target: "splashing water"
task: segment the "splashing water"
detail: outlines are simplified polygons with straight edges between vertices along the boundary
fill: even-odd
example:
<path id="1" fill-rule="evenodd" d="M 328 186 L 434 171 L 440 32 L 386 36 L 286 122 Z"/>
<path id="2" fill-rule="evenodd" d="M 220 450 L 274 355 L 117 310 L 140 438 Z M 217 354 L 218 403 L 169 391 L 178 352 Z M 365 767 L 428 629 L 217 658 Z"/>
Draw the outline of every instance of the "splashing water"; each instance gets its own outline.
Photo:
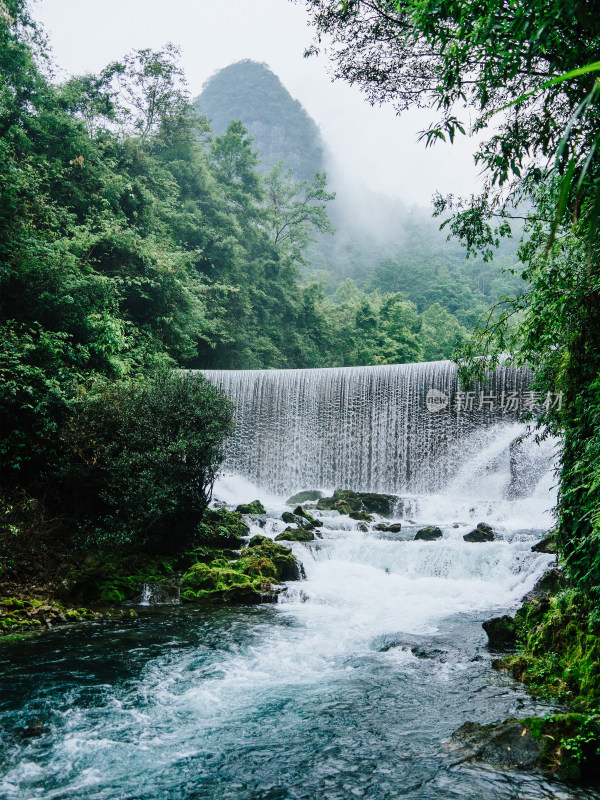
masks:
<path id="1" fill-rule="evenodd" d="M 454 764 L 444 755 L 443 740 L 467 719 L 485 722 L 549 711 L 509 678 L 492 672 L 481 621 L 514 609 L 554 558 L 530 550 L 551 522 L 552 445 L 522 463 L 542 463 L 527 498 L 514 492 L 516 440 L 524 429 L 513 419 L 484 410 L 461 420 L 419 407 L 430 385 L 453 398 L 455 376 L 447 363 L 404 367 L 218 375 L 218 380 L 235 399 L 240 427 L 229 448 L 229 471 L 215 484 L 215 499 L 232 505 L 261 498 L 269 519 L 249 520 L 250 532 L 275 537 L 287 527 L 281 518 L 288 492 L 309 488 L 381 489 L 402 494 L 402 530 L 396 534 L 360 529 L 358 523 L 333 511 L 319 512 L 324 524 L 315 542 L 290 544 L 306 570 L 306 580 L 289 584 L 278 605 L 235 609 L 152 608 L 139 618 L 111 628 L 96 624 L 8 647 L 1 656 L 3 697 L 0 796 L 17 800 L 79 798 L 83 800 L 346 800 L 355 796 L 375 800 L 459 798 L 463 800 L 579 800 L 599 797 L 595 792 L 558 787 L 535 774 L 504 773 L 472 764 Z M 470 544 L 462 536 L 484 518 L 497 531 L 494 542 Z M 527 376 L 504 370 L 491 385 L 524 392 Z M 15 730 L 41 718 L 48 731 L 38 740 L 19 740 Z M 416 530 L 424 524 L 440 525 L 444 537 L 433 542 L 413 541 Z"/>

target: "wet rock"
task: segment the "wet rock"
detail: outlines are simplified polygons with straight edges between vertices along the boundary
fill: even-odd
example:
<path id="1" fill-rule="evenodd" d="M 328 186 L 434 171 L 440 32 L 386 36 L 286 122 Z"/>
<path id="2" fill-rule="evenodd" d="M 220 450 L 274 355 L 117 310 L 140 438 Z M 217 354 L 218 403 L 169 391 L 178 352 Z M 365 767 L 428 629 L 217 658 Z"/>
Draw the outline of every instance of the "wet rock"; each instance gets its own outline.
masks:
<path id="1" fill-rule="evenodd" d="M 259 500 L 255 500 L 250 503 L 238 505 L 236 508 L 236 512 L 240 514 L 249 515 L 255 514 L 256 515 L 262 515 L 266 514 L 266 510 L 262 504 Z"/>
<path id="2" fill-rule="evenodd" d="M 358 530 L 365 533 L 369 531 L 369 527 L 363 522 L 361 522 L 357 527 Z"/>
<path id="3" fill-rule="evenodd" d="M 535 739 L 528 728 L 518 720 L 510 719 L 501 723 L 484 725 L 474 722 L 467 722 L 453 733 L 447 749 L 462 760 L 479 761 L 500 769 L 532 769 L 536 767 L 544 750 L 544 745 L 539 739 Z"/>
<path id="4" fill-rule="evenodd" d="M 548 605 L 550 597 L 557 595 L 563 587 L 563 579 L 561 571 L 556 567 L 552 567 L 544 573 L 537 582 L 532 590 L 525 595 L 522 599 L 523 606 L 530 606 L 534 603 Z"/>
<path id="5" fill-rule="evenodd" d="M 306 491 L 302 491 L 287 499 L 286 504 L 291 505 L 302 504 L 306 502 L 314 502 L 319 500 L 323 497 L 323 493 L 317 490 L 310 490 Z"/>
<path id="6" fill-rule="evenodd" d="M 375 530 L 383 532 L 395 533 L 399 533 L 401 531 L 402 527 L 401 523 L 395 523 L 389 526 L 381 523 L 376 525 L 375 526 Z"/>
<path id="7" fill-rule="evenodd" d="M 281 516 L 282 521 L 286 523 L 287 524 L 295 524 L 296 520 L 296 515 L 290 512 L 286 511 Z"/>
<path id="8" fill-rule="evenodd" d="M 302 506 L 298 505 L 294 511 L 294 515 L 306 521 L 313 527 L 322 527 L 324 522 L 314 517 L 304 510 Z"/>
<path id="9" fill-rule="evenodd" d="M 516 642 L 517 626 L 514 618 L 504 614 L 504 616 L 493 618 L 484 622 L 482 626 L 488 636 L 489 641 L 488 645 L 490 649 L 497 651 L 509 650 L 514 649 Z"/>
<path id="10" fill-rule="evenodd" d="M 270 559 L 274 563 L 277 570 L 277 578 L 282 581 L 299 580 L 302 575 L 302 568 L 290 549 L 271 540 L 264 536 L 256 535 L 250 541 L 247 547 L 242 552 L 242 558 L 247 554 L 249 550 L 260 551 L 260 554 Z"/>
<path id="11" fill-rule="evenodd" d="M 40 721 L 37 721 L 26 727 L 20 727 L 15 729 L 15 734 L 21 739 L 37 738 L 50 732 L 50 730 L 47 725 Z"/>
<path id="12" fill-rule="evenodd" d="M 463 536 L 463 540 L 467 542 L 487 542 L 494 541 L 494 536 L 493 529 L 486 523 L 480 522 L 474 530 Z"/>
<path id="13" fill-rule="evenodd" d="M 413 540 L 432 541 L 442 538 L 443 534 L 440 528 L 436 526 L 426 526 L 418 531 L 415 536 Z"/>
<path id="14" fill-rule="evenodd" d="M 293 529 L 287 527 L 285 531 L 275 537 L 274 541 L 291 541 L 302 542 L 313 541 L 315 538 L 314 532 L 299 528 Z"/>
<path id="15" fill-rule="evenodd" d="M 352 519 L 358 521 L 367 522 L 371 522 L 374 520 L 373 516 L 368 513 L 364 511 L 359 511 L 357 512 L 350 512 L 348 516 Z"/>
<path id="16" fill-rule="evenodd" d="M 557 554 L 557 545 L 555 533 L 551 533 L 543 538 L 543 539 L 531 548 L 532 552 L 535 552 L 547 554 Z"/>
<path id="17" fill-rule="evenodd" d="M 418 646 L 412 646 L 411 651 L 416 658 L 423 659 L 427 659 L 440 661 L 440 663 L 445 663 L 447 652 L 438 648 L 426 648 Z"/>
<path id="18" fill-rule="evenodd" d="M 317 509 L 324 510 L 336 510 L 343 514 L 348 514 L 362 512 L 369 514 L 378 514 L 384 517 L 392 517 L 401 502 L 397 496 L 372 493 L 363 493 L 346 490 L 336 490 L 331 498 L 320 498 L 317 503 Z"/>

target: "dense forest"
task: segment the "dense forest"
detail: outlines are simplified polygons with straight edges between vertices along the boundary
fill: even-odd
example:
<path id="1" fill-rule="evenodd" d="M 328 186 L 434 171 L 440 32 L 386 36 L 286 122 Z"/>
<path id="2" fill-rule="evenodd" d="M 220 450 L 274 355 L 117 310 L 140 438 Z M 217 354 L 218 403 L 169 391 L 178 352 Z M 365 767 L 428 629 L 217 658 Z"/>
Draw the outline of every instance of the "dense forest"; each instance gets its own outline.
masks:
<path id="1" fill-rule="evenodd" d="M 241 120 L 226 121 L 232 103 L 230 71 L 247 99 L 250 86 L 271 95 L 285 130 L 305 130 L 311 167 L 320 162 L 318 128 L 265 67 L 244 62 L 211 78 L 204 93 L 210 98 L 221 89 L 225 95 L 215 135 L 189 99 L 176 48 L 136 51 L 109 65 L 99 74 L 75 77 L 59 85 L 52 80 L 42 33 L 34 25 L 23 2 L 16 0 L 2 11 L 2 71 L 4 79 L 0 110 L 2 247 L 1 456 L 5 488 L 57 495 L 78 495 L 77 458 L 88 468 L 99 454 L 80 445 L 117 405 L 131 401 L 131 383 L 150 381 L 163 369 L 308 367 L 405 362 L 448 357 L 473 326 L 501 274 L 475 292 L 479 271 L 461 267 L 456 252 L 449 257 L 440 243 L 425 256 L 421 251 L 422 227 L 405 225 L 410 260 L 381 259 L 362 285 L 348 278 L 327 294 L 324 282 L 308 277 L 308 247 L 315 235 L 333 237 L 326 206 L 334 199 L 322 171 L 300 181 L 280 158 L 270 169 L 259 171 L 259 155 Z M 109 521 L 118 491 L 111 501 L 96 512 Z M 240 69 L 251 76 L 247 86 L 237 75 Z M 97 442 L 108 460 L 110 446 Z"/>
<path id="2" fill-rule="evenodd" d="M 431 209 L 409 207 L 399 199 L 379 194 L 370 187 L 356 184 L 349 174 L 341 181 L 335 156 L 323 142 L 317 125 L 265 64 L 244 60 L 218 71 L 206 83 L 193 105 L 208 117 L 213 132 L 220 135 L 233 120 L 240 120 L 253 138 L 252 146 L 258 157 L 256 168 L 263 175 L 280 162 L 298 179 L 312 179 L 316 172 L 333 171 L 339 178 L 331 186 L 337 196 L 328 203 L 328 214 L 336 234 L 315 232 L 315 241 L 310 243 L 298 268 L 305 281 L 322 284 L 328 318 L 332 320 L 353 316 L 347 300 L 355 297 L 354 305 L 371 306 L 374 318 L 380 316 L 381 296 L 402 294 L 422 315 L 421 348 L 412 351 L 412 358 L 392 357 L 395 361 L 449 358 L 456 343 L 464 338 L 491 306 L 505 296 L 519 292 L 524 284 L 517 270 L 518 229 L 513 239 L 501 238 L 493 261 L 477 253 L 466 259 L 464 247 L 440 230 L 440 222 L 432 218 Z M 361 346 L 361 360 L 330 351 L 322 365 L 387 362 L 391 356 Z"/>

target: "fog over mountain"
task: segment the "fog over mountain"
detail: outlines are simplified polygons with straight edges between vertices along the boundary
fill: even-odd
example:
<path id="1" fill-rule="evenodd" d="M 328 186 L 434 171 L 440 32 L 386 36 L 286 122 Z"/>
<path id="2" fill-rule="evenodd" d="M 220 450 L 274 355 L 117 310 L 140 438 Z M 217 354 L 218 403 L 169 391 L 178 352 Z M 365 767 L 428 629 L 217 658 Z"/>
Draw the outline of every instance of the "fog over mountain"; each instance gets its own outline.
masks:
<path id="1" fill-rule="evenodd" d="M 340 171 L 352 172 L 356 181 L 376 192 L 403 199 L 407 204 L 427 205 L 435 191 L 468 194 L 476 190 L 478 183 L 477 171 L 472 162 L 473 143 L 463 138 L 452 146 L 442 144 L 427 150 L 417 139 L 419 131 L 427 127 L 431 119 L 429 112 L 414 110 L 397 117 L 391 107 L 370 107 L 358 89 L 339 82 L 332 82 L 328 73 L 329 64 L 325 57 L 304 58 L 303 54 L 313 36 L 302 5 L 280 0 L 230 0 L 226 3 L 190 2 L 186 0 L 171 0 L 167 7 L 157 0 L 85 0 L 43 0 L 33 6 L 34 15 L 44 24 L 58 69 L 58 77 L 97 71 L 135 48 L 160 49 L 168 40 L 181 48 L 183 65 L 192 96 L 200 95 L 204 82 L 218 70 L 243 59 L 265 62 L 319 125 L 323 139 L 340 164 Z"/>

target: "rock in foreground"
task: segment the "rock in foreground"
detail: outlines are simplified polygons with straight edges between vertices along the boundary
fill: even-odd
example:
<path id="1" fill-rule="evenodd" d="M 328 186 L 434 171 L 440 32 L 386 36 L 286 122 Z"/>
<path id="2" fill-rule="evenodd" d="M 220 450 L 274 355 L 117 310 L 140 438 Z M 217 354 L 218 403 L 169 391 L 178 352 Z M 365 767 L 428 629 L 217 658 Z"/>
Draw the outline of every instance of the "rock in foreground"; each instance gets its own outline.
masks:
<path id="1" fill-rule="evenodd" d="M 437 540 L 443 537 L 442 531 L 439 527 L 435 526 L 426 526 L 418 531 L 415 536 L 413 540 L 432 541 Z"/>
<path id="2" fill-rule="evenodd" d="M 526 727 L 525 722 L 512 719 L 501 723 L 484 725 L 474 722 L 466 722 L 453 733 L 447 749 L 464 760 L 474 760 L 483 762 L 497 768 L 506 769 L 532 769 L 537 766 L 544 749 L 542 741 L 533 737 L 531 730 Z"/>

